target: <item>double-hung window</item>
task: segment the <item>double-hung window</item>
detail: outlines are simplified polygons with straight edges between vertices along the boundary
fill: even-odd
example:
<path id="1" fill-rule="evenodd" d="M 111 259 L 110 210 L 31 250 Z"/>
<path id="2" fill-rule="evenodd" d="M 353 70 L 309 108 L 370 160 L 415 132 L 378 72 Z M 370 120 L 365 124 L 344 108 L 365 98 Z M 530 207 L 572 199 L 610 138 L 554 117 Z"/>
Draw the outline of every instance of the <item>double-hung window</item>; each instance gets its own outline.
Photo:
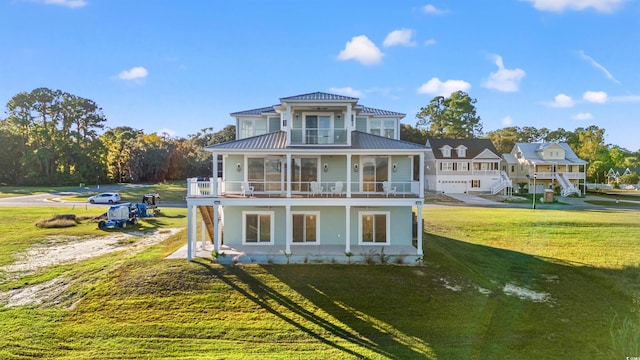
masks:
<path id="1" fill-rule="evenodd" d="M 253 212 L 245 211 L 243 214 L 243 223 L 242 234 L 243 244 L 273 244 L 274 234 L 274 211 L 263 211 Z"/>
<path id="2" fill-rule="evenodd" d="M 468 171 L 468 162 L 458 162 L 457 165 L 457 171 Z"/>
<path id="3" fill-rule="evenodd" d="M 441 170 L 444 171 L 453 171 L 453 162 L 442 162 L 441 165 Z"/>
<path id="4" fill-rule="evenodd" d="M 319 212 L 292 212 L 292 219 L 293 233 L 292 242 L 298 244 L 319 244 Z"/>
<path id="5" fill-rule="evenodd" d="M 390 244 L 390 212 L 386 211 L 364 211 L 359 213 L 359 243 L 363 245 L 374 244 Z"/>

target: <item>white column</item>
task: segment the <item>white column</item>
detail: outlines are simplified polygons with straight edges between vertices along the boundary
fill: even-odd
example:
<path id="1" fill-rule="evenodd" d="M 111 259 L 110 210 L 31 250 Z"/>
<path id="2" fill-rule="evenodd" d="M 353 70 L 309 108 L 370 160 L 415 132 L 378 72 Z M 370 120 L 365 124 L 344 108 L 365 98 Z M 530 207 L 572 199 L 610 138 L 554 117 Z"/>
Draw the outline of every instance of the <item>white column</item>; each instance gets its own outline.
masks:
<path id="1" fill-rule="evenodd" d="M 291 159 L 291 154 L 289 153 L 287 154 L 286 155 L 286 190 L 286 197 L 289 198 L 291 197 L 291 166 L 292 168 Z"/>
<path id="2" fill-rule="evenodd" d="M 191 218 L 192 216 L 191 223 L 192 228 L 193 240 L 191 241 L 192 249 L 192 255 L 195 257 L 197 254 L 196 246 L 197 242 L 196 240 L 197 228 L 197 208 L 198 207 L 194 206 L 190 208 L 191 212 Z"/>
<path id="3" fill-rule="evenodd" d="M 350 147 L 351 143 L 351 131 L 354 129 L 351 122 L 352 120 L 352 115 L 353 113 L 351 104 L 347 104 L 346 111 L 345 119 L 346 123 L 347 135 L 346 133 L 347 139 L 347 143 Z"/>
<path id="4" fill-rule="evenodd" d="M 347 186 L 346 196 L 347 198 L 351 198 L 352 178 L 351 168 L 352 166 L 351 164 L 352 156 L 351 154 L 347 154 L 347 171 L 346 188 Z"/>
<path id="5" fill-rule="evenodd" d="M 218 195 L 217 183 L 218 177 L 218 155 L 217 153 L 213 153 L 213 168 L 211 182 L 210 180 L 211 193 L 213 197 L 217 197 Z"/>
<path id="6" fill-rule="evenodd" d="M 203 250 L 205 249 L 206 243 L 206 225 L 204 220 L 201 220 L 201 245 Z M 201 216 L 203 217 L 206 215 L 202 213 L 201 212 Z"/>
<path id="7" fill-rule="evenodd" d="M 290 247 L 292 240 L 292 230 L 291 211 L 291 207 L 290 205 L 286 205 L 285 217 L 285 253 L 287 254 L 291 254 L 291 250 Z"/>
<path id="8" fill-rule="evenodd" d="M 421 199 L 424 198 L 424 179 L 425 181 L 424 166 L 425 155 L 424 153 L 420 153 L 419 160 L 419 180 L 420 178 L 419 187 L 419 196 Z"/>
<path id="9" fill-rule="evenodd" d="M 293 115 L 291 110 L 292 108 L 290 104 L 287 104 L 285 114 L 287 122 L 287 127 L 283 129 L 287 132 L 286 141 L 286 146 L 289 146 L 291 142 L 291 130 L 293 129 L 293 125 L 292 123 L 293 119 Z"/>
<path id="10" fill-rule="evenodd" d="M 350 240 L 351 230 L 350 220 L 351 218 L 350 205 L 346 205 L 345 208 L 345 230 L 346 228 L 345 235 L 345 251 L 346 253 L 350 252 L 351 238 Z"/>
<path id="11" fill-rule="evenodd" d="M 213 240 L 214 250 L 218 252 L 219 254 L 220 246 L 219 232 L 218 211 L 219 213 L 218 205 L 213 205 L 213 217 L 212 222 L 214 225 L 213 233 L 214 237 L 212 240 Z"/>
<path id="12" fill-rule="evenodd" d="M 422 219 L 423 217 L 422 213 L 423 209 L 423 205 L 419 204 L 418 206 L 417 204 L 417 245 L 416 243 L 417 251 L 417 255 L 422 256 L 423 254 L 423 228 L 422 223 L 423 223 Z"/>
<path id="13" fill-rule="evenodd" d="M 188 218 L 187 221 L 187 258 L 190 262 L 193 258 L 191 242 L 193 241 L 194 231 L 195 233 L 195 231 L 192 226 L 192 222 L 195 221 L 191 218 L 193 217 L 191 210 L 191 206 L 189 205 L 188 204 L 187 210 L 187 214 Z"/>

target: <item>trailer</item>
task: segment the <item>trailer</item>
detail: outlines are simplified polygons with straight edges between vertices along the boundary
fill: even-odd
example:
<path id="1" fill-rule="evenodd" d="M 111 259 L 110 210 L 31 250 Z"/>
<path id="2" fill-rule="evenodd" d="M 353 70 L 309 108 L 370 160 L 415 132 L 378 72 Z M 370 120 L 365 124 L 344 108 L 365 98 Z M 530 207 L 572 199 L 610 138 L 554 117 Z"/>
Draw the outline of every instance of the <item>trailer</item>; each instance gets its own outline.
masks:
<path id="1" fill-rule="evenodd" d="M 126 228 L 129 225 L 135 225 L 138 221 L 139 218 L 153 217 L 153 215 L 147 211 L 147 205 L 143 203 L 124 203 L 122 204 L 114 205 L 110 207 L 106 214 L 107 219 L 99 221 L 98 226 L 101 229 L 112 227 Z"/>

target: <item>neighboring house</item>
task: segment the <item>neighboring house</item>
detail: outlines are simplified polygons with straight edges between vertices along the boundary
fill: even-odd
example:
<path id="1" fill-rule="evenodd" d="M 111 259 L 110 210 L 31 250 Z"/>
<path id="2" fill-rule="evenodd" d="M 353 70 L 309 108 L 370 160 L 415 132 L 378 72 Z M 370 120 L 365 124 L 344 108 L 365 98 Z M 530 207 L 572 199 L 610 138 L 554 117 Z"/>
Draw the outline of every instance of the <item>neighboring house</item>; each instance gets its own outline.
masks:
<path id="1" fill-rule="evenodd" d="M 206 146 L 206 150 L 212 153 L 213 168 L 217 168 L 218 158 L 222 157 L 222 177 L 209 180 L 188 179 L 188 258 L 192 259 L 198 248 L 205 245 L 204 229 L 200 238 L 202 245 L 198 245 L 197 219 L 199 211 L 216 251 L 242 262 L 327 261 L 347 261 L 347 255 L 359 258 L 375 255 L 402 256 L 408 262 L 423 255 L 421 236 L 424 189 L 423 163 L 427 149 L 423 146 L 399 140 L 399 126 L 404 114 L 362 106 L 352 97 L 317 92 L 282 98 L 277 105 L 232 113 L 238 128 L 236 141 Z"/>
<path id="2" fill-rule="evenodd" d="M 429 149 L 425 162 L 425 178 L 426 190 L 442 193 L 487 193 L 496 194 L 502 192 L 509 195 L 512 187 L 511 181 L 501 169 L 501 158 L 490 139 L 429 139 L 425 145 Z"/>
<path id="3" fill-rule="evenodd" d="M 517 186 L 516 191 L 523 191 L 525 187 L 529 193 L 541 194 L 546 189 L 560 189 L 560 195 L 565 196 L 572 194 L 580 195 L 582 191 L 586 191 L 586 172 L 587 162 L 579 158 L 567 143 L 516 143 L 510 154 L 503 155 L 506 165 L 507 174 Z"/>
<path id="4" fill-rule="evenodd" d="M 620 178 L 622 176 L 627 175 L 631 175 L 634 171 L 631 169 L 627 167 L 628 168 L 610 168 L 610 170 L 606 173 L 607 183 L 610 184 L 619 184 Z M 637 172 L 638 174 L 637 169 L 633 169 Z"/>

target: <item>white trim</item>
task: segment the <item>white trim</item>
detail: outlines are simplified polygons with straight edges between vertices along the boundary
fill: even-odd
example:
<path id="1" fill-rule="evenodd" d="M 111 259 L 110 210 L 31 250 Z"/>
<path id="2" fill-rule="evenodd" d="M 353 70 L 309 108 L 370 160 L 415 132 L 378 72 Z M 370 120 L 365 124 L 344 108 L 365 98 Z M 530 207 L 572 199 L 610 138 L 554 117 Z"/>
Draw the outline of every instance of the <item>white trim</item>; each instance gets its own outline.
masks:
<path id="1" fill-rule="evenodd" d="M 291 244 L 296 245 L 303 245 L 301 246 L 310 245 L 320 245 L 321 240 L 320 233 L 320 227 L 321 229 L 320 220 L 320 211 L 291 211 L 291 229 L 292 235 Z M 316 217 L 316 242 L 306 242 L 308 241 L 298 242 L 294 241 L 293 236 L 293 215 L 312 215 Z M 306 234 L 306 220 L 304 224 L 305 230 Z"/>
<path id="2" fill-rule="evenodd" d="M 275 211 L 242 211 L 242 245 L 274 245 L 274 239 L 275 231 L 274 227 L 275 221 Z M 270 215 L 270 242 L 246 242 L 246 219 L 247 215 Z M 258 228 L 258 235 L 260 234 L 260 230 Z M 258 220 L 258 224 L 261 222 Z"/>
<path id="3" fill-rule="evenodd" d="M 371 154 L 373 155 L 360 155 L 358 160 L 359 168 L 359 193 L 365 193 L 376 192 L 375 190 L 377 187 L 377 178 L 374 187 L 374 191 L 370 191 L 366 192 L 364 190 L 364 168 L 363 163 L 365 158 L 387 158 L 387 181 L 391 182 L 392 170 L 392 156 L 381 155 L 377 155 Z M 377 175 L 377 167 L 375 172 Z M 376 165 L 374 161 L 374 167 Z"/>
<path id="4" fill-rule="evenodd" d="M 390 215 L 390 211 L 358 211 L 358 245 L 390 245 L 391 223 Z M 382 243 L 373 241 L 374 242 L 364 242 L 363 239 L 362 229 L 363 223 L 363 217 L 369 215 L 386 215 L 386 242 Z"/>

